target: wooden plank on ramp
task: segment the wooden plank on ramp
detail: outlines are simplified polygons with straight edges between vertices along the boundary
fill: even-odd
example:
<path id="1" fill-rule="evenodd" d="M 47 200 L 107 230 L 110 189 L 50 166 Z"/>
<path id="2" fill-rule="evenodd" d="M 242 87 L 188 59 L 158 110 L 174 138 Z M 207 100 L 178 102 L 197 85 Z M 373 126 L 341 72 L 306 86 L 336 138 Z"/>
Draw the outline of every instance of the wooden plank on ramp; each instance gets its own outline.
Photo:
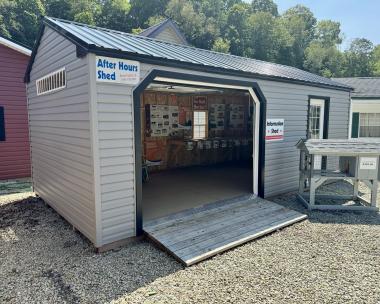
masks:
<path id="1" fill-rule="evenodd" d="M 180 212 L 145 223 L 143 228 L 148 237 L 163 247 L 170 253 L 180 261 L 187 266 L 194 264 L 210 257 L 237 246 L 280 229 L 307 218 L 304 214 L 288 209 L 280 205 L 267 200 L 251 196 L 245 196 L 209 204 Z"/>

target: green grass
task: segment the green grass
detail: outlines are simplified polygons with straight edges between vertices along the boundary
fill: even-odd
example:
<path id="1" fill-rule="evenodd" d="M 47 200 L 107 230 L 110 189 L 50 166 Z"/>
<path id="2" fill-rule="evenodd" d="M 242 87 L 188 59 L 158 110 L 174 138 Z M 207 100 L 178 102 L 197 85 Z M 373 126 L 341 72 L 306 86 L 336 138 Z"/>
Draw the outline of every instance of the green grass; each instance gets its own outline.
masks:
<path id="1" fill-rule="evenodd" d="M 32 186 L 31 181 L 27 179 L 22 179 L 24 180 L 13 180 L 0 182 L 0 195 L 28 192 L 32 191 Z"/>

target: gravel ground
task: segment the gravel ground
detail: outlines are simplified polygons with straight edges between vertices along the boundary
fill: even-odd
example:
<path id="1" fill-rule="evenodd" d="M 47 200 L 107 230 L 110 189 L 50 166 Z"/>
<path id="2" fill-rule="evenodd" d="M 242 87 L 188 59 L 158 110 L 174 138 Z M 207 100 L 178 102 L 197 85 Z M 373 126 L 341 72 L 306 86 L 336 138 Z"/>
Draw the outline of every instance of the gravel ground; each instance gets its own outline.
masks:
<path id="1" fill-rule="evenodd" d="M 0 196 L 0 303 L 219 303 L 380 303 L 380 215 L 354 212 L 312 212 L 307 220 L 227 252 L 197 265 L 185 269 L 172 258 L 146 241 L 137 242 L 119 250 L 96 255 L 90 243 L 71 228 L 60 216 L 31 193 Z M 296 200 L 294 192 L 271 199 L 276 202 L 302 212 L 307 212 Z M 345 186 L 336 184 L 335 188 L 341 191 Z"/>

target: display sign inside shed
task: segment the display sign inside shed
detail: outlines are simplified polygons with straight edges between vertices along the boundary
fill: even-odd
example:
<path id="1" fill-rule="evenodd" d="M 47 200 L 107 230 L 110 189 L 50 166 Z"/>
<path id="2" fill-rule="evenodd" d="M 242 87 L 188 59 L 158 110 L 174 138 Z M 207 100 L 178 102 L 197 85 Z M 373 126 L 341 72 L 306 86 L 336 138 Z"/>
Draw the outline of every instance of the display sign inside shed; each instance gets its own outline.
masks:
<path id="1" fill-rule="evenodd" d="M 96 59 L 96 77 L 97 81 L 102 82 L 106 82 L 127 84 L 131 84 L 133 85 L 138 83 L 140 79 L 140 66 L 139 62 L 135 61 L 107 57 L 97 56 Z"/>

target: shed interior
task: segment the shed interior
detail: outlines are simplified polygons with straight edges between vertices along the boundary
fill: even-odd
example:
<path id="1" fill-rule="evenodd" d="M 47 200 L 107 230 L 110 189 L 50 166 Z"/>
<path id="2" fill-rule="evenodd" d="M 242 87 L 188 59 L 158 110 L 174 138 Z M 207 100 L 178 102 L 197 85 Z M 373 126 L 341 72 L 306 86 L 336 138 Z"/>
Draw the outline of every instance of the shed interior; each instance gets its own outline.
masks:
<path id="1" fill-rule="evenodd" d="M 150 220 L 209 203 L 253 193 L 253 142 L 255 109 L 254 102 L 248 92 L 243 90 L 202 87 L 155 82 L 149 85 L 140 98 L 141 106 L 141 127 L 143 175 L 142 196 L 143 220 Z"/>

